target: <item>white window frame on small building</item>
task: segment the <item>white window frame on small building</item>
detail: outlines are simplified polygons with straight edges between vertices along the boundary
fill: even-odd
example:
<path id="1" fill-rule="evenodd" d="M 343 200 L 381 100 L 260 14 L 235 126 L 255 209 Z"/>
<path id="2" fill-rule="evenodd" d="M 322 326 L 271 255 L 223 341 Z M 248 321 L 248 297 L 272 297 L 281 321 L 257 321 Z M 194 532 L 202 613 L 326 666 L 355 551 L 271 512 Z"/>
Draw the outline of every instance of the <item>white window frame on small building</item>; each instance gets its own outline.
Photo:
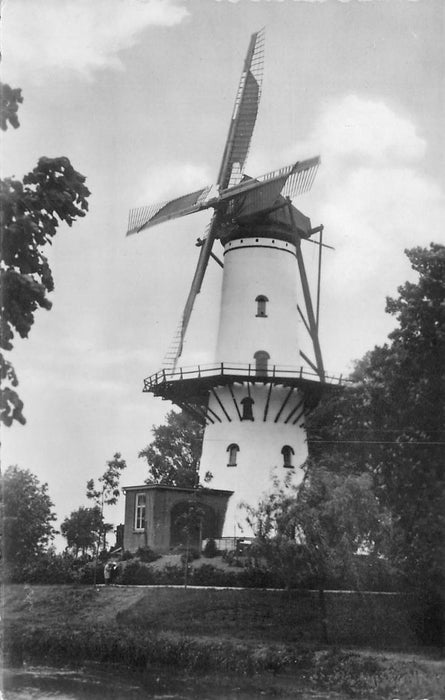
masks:
<path id="1" fill-rule="evenodd" d="M 145 520 L 146 508 L 146 493 L 136 493 L 135 498 L 135 509 L 134 530 L 140 532 L 145 530 L 145 526 L 146 518 Z"/>

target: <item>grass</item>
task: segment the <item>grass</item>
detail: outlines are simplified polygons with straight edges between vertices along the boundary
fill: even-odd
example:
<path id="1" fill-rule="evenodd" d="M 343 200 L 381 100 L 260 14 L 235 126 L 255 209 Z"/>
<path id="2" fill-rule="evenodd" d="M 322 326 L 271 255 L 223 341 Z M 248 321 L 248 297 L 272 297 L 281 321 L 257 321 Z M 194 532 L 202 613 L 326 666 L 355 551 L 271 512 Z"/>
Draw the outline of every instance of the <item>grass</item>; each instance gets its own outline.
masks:
<path id="1" fill-rule="evenodd" d="M 395 647 L 399 634 L 399 649 L 410 640 L 403 637 L 408 628 L 395 598 L 387 597 L 380 613 L 380 636 L 371 650 L 369 641 L 370 619 L 374 621 L 373 637 L 378 631 L 378 609 L 365 610 L 354 596 L 331 597 L 328 603 L 331 632 L 336 635 L 336 646 L 328 647 L 319 644 L 320 628 L 315 598 L 295 592 L 173 589 L 159 588 L 48 586 L 16 586 L 6 588 L 4 600 L 4 628 L 7 652 L 13 661 L 37 656 L 41 659 L 80 661 L 87 659 L 113 663 L 118 662 L 141 668 L 153 665 L 181 668 L 189 672 L 206 672 L 240 674 L 266 673 L 288 687 L 332 690 L 346 697 L 410 700 L 442 700 L 445 696 L 445 663 L 438 658 L 419 653 L 381 650 L 383 645 Z M 353 642 L 363 647 L 350 648 Z"/>

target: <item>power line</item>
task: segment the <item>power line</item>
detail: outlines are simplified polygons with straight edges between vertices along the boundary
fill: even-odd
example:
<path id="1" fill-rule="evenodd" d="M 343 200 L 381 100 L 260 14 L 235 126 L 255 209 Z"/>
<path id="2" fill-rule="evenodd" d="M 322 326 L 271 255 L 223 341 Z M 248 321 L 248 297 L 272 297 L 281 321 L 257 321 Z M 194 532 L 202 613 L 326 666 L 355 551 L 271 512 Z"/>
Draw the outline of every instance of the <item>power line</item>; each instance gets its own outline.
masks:
<path id="1" fill-rule="evenodd" d="M 331 444 L 384 444 L 407 445 L 433 445 L 431 446 L 445 445 L 445 441 L 414 441 L 408 440 L 402 441 L 368 440 L 324 440 L 308 439 L 308 442 L 315 444 L 320 444 L 324 443 Z"/>

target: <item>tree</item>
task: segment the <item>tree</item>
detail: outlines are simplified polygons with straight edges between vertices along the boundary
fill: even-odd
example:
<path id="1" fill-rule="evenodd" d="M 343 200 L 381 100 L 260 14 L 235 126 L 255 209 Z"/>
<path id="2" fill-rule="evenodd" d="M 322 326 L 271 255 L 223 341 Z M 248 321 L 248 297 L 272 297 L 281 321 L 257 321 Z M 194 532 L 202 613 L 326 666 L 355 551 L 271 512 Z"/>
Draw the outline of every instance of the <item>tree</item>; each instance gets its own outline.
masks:
<path id="1" fill-rule="evenodd" d="M 324 641 L 328 642 L 327 612 L 324 591 L 331 580 L 351 576 L 355 579 L 357 590 L 360 586 L 355 564 L 355 557 L 361 550 L 375 556 L 383 546 L 386 515 L 382 510 L 373 490 L 372 479 L 369 474 L 354 474 L 346 464 L 343 473 L 331 471 L 329 461 L 324 464 L 307 463 L 303 484 L 282 487 L 269 495 L 254 514 L 257 537 L 254 554 L 264 557 L 272 570 L 277 573 L 289 588 L 291 584 L 311 578 L 319 590 L 319 601 Z"/>
<path id="2" fill-rule="evenodd" d="M 204 511 L 197 501 L 190 499 L 185 509 L 176 519 L 175 523 L 180 529 L 185 538 L 185 556 L 183 556 L 184 570 L 184 587 L 187 587 L 188 574 L 190 551 L 190 547 L 192 542 L 197 545 L 200 552 L 201 546 L 202 525 L 204 516 Z"/>
<path id="3" fill-rule="evenodd" d="M 104 522 L 104 506 L 116 505 L 120 493 L 119 484 L 120 477 L 122 470 L 126 468 L 126 461 L 122 459 L 120 453 L 115 453 L 112 460 L 107 461 L 107 469 L 98 480 L 99 484 L 97 489 L 93 478 L 87 482 L 87 498 L 93 501 L 100 514 L 99 540 L 97 544 L 101 544 L 104 550 L 106 547 L 106 534 L 112 529 L 112 525 Z"/>
<path id="4" fill-rule="evenodd" d="M 3 130 L 7 130 L 8 124 L 14 128 L 19 128 L 18 112 L 19 104 L 23 103 L 23 98 L 21 94 L 21 89 L 13 89 L 7 84 L 0 83 L 0 128 Z"/>
<path id="5" fill-rule="evenodd" d="M 56 519 L 53 509 L 53 504 L 48 494 L 48 484 L 40 484 L 37 477 L 28 470 L 22 469 L 17 466 L 11 466 L 6 469 L 2 480 L 3 520 L 3 551 L 7 566 L 14 566 L 19 568 L 45 551 L 56 532 L 52 524 Z"/>
<path id="6" fill-rule="evenodd" d="M 28 337 L 37 308 L 50 309 L 52 305 L 47 296 L 54 288 L 53 276 L 46 256 L 43 251 L 46 245 L 50 245 L 61 222 L 71 227 L 78 217 L 84 217 L 88 208 L 87 198 L 91 194 L 85 185 L 85 177 L 76 171 L 66 157 L 50 158 L 42 157 L 35 168 L 20 181 L 12 178 L 0 179 L 0 227 L 1 233 L 0 258 L 0 349 L 12 351 L 15 332 L 22 338 Z M 0 354 L 0 376 L 2 387 L 0 391 L 0 419 L 8 426 L 15 420 L 24 424 L 23 405 L 15 389 L 18 383 L 14 368 L 10 361 Z M 22 102 L 21 91 L 0 83 L 0 127 L 6 131 L 8 123 L 17 129 L 19 125 L 17 116 L 18 104 Z"/>
<path id="7" fill-rule="evenodd" d="M 61 534 L 66 538 L 68 547 L 74 550 L 74 556 L 78 556 L 79 550 L 84 556 L 89 551 L 94 554 L 95 549 L 97 542 L 98 534 L 101 530 L 103 518 L 99 507 L 95 506 L 91 508 L 81 506 L 62 522 L 61 527 Z"/>
<path id="8" fill-rule="evenodd" d="M 149 475 L 145 482 L 171 486 L 186 487 L 194 488 L 197 484 L 197 477 L 201 452 L 204 426 L 184 412 L 178 413 L 170 410 L 166 417 L 166 424 L 152 427 L 154 440 L 139 453 L 139 457 L 148 460 Z"/>
<path id="9" fill-rule="evenodd" d="M 417 283 L 407 282 L 398 288 L 398 298 L 387 298 L 386 311 L 397 318 L 398 326 L 389 334 L 389 342 L 381 347 L 376 347 L 357 363 L 352 375 L 353 385 L 339 400 L 329 399 L 314 412 L 309 427 L 311 451 L 314 455 L 334 454 L 339 464 L 347 458 L 373 474 L 380 500 L 392 512 L 392 560 L 405 574 L 407 582 L 424 601 L 425 616 L 422 624 L 429 641 L 440 641 L 444 631 L 445 549 L 445 483 L 443 467 L 443 453 L 445 442 L 445 247 L 432 243 L 428 249 L 416 248 L 405 251 L 413 268 L 419 275 Z"/>

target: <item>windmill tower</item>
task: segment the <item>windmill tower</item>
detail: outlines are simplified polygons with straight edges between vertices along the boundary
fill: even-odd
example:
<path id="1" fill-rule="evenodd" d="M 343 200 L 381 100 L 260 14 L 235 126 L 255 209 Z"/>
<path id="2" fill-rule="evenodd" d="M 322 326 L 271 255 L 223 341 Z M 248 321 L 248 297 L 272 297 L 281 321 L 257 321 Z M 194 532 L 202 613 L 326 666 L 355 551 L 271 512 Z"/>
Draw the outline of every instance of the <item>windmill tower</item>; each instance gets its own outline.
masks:
<path id="1" fill-rule="evenodd" d="M 264 493 L 271 489 L 273 479 L 298 482 L 302 477 L 301 466 L 308 455 L 304 422 L 305 416 L 316 404 L 328 382 L 324 369 L 318 336 L 319 279 L 315 311 L 312 302 L 301 246 L 318 232 L 320 257 L 322 248 L 322 227 L 312 228 L 310 220 L 292 205 L 292 199 L 310 189 L 319 164 L 319 157 L 298 162 L 254 179 L 243 172 L 258 111 L 263 74 L 264 34 L 263 30 L 252 35 L 239 85 L 216 187 L 208 187 L 167 202 L 130 211 L 128 234 L 134 234 L 163 222 L 209 208 L 215 210 L 204 239 L 199 241 L 200 254 L 168 366 L 145 380 L 144 390 L 169 400 L 206 422 L 200 469 L 200 483 L 208 482 L 210 489 L 232 491 L 224 523 L 223 536 L 251 535 L 245 528 L 245 511 L 240 507 L 244 502 L 254 507 Z M 216 352 L 212 365 L 181 368 L 179 361 L 195 299 L 200 290 L 210 258 L 214 258 L 223 268 L 222 294 Z M 301 351 L 298 330 L 299 313 L 311 338 L 315 357 L 314 362 Z M 223 263 L 212 251 L 217 238 L 222 246 Z M 301 367 L 301 357 L 309 367 Z"/>

